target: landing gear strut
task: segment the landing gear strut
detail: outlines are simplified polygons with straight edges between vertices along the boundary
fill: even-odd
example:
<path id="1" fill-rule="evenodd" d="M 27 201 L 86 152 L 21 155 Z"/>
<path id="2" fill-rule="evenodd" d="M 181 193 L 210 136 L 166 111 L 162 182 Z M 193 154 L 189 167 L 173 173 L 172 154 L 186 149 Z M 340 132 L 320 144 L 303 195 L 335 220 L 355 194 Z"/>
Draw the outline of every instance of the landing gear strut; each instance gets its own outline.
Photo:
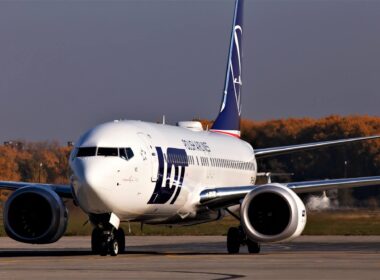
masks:
<path id="1" fill-rule="evenodd" d="M 101 256 L 105 256 L 109 253 L 111 256 L 115 256 L 121 253 L 125 253 L 125 235 L 123 229 L 120 228 L 118 229 L 113 228 L 107 229 L 96 227 L 92 233 L 91 244 L 92 252 L 95 254 L 100 254 Z"/>
<path id="2" fill-rule="evenodd" d="M 112 256 L 116 256 L 117 254 L 125 252 L 125 236 L 124 232 L 122 228 L 117 228 L 119 223 L 115 223 L 115 214 L 110 214 L 90 215 L 90 219 L 91 223 L 95 226 L 92 233 L 91 240 L 91 248 L 93 253 L 105 256 L 109 254 Z"/>
<path id="3" fill-rule="evenodd" d="M 249 254 L 250 253 L 254 253 L 256 254 L 260 252 L 260 244 L 256 242 L 250 240 L 245 233 L 241 226 L 239 227 L 233 227 L 229 228 L 227 235 L 227 250 L 229 254 L 235 254 L 239 253 L 240 247 L 243 245 L 247 245 Z"/>

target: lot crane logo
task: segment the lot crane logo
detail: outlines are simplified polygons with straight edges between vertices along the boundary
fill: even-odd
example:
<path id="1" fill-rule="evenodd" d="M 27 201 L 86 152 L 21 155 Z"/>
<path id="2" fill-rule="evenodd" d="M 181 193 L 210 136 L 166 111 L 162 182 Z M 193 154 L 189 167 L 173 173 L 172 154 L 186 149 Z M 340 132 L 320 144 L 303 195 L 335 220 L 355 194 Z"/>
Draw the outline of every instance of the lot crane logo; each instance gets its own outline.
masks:
<path id="1" fill-rule="evenodd" d="M 158 158 L 158 174 L 156 183 L 154 191 L 148 203 L 149 204 L 164 204 L 170 202 L 170 204 L 174 204 L 180 194 L 185 174 L 186 168 L 189 164 L 187 154 L 185 149 L 168 148 L 165 155 L 163 152 L 161 147 L 156 147 L 157 154 Z M 174 171 L 174 177 L 172 175 Z M 173 181 L 171 178 L 173 177 Z"/>

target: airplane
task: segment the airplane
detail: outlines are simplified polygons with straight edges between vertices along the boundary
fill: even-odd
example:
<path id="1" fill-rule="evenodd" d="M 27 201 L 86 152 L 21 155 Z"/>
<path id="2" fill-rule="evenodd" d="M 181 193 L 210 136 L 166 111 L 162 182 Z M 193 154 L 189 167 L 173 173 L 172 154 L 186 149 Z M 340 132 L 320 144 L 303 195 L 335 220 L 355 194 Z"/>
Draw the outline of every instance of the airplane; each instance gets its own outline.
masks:
<path id="1" fill-rule="evenodd" d="M 193 121 L 179 122 L 176 126 L 139 121 L 125 120 L 113 121 L 98 125 L 84 133 L 76 143 L 69 160 L 72 175 L 69 185 L 0 181 L 0 188 L 13 191 L 4 205 L 4 226 L 8 237 L 21 242 L 35 244 L 44 244 L 56 242 L 65 234 L 69 213 L 62 199 L 70 199 L 85 212 L 94 228 L 91 237 L 91 249 L 95 254 L 115 256 L 125 251 L 125 234 L 120 226 L 121 222 L 139 222 L 143 224 L 190 225 L 215 221 L 229 214 L 240 222 L 240 226 L 229 228 L 227 235 L 227 253 L 238 253 L 242 245 L 247 245 L 249 253 L 260 253 L 260 243 L 288 241 L 301 235 L 306 223 L 307 215 L 305 206 L 297 194 L 335 189 L 380 185 L 380 177 L 369 177 L 301 182 L 256 184 L 257 170 L 257 159 L 288 153 L 379 138 L 380 136 L 372 136 L 253 150 L 250 144 L 240 139 L 242 72 L 243 0 L 236 0 L 223 96 L 220 111 L 210 130 L 203 130 L 201 123 Z"/>

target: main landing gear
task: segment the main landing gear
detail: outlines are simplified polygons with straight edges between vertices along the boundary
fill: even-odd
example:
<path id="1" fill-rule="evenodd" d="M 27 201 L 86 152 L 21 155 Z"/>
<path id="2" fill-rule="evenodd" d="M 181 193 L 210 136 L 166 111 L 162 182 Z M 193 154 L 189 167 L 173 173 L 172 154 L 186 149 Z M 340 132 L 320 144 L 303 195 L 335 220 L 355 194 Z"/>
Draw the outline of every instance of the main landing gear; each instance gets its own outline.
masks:
<path id="1" fill-rule="evenodd" d="M 248 252 L 254 254 L 256 254 L 260 252 L 260 244 L 249 239 L 241 226 L 237 227 L 233 227 L 229 228 L 227 235 L 227 250 L 229 254 L 238 254 L 242 245 L 246 245 L 248 248 Z"/>
<path id="2" fill-rule="evenodd" d="M 248 252 L 252 254 L 258 254 L 260 251 L 260 244 L 249 239 L 244 231 L 242 226 L 241 225 L 238 227 L 233 227 L 229 228 L 227 235 L 227 250 L 229 254 L 238 254 L 240 250 L 240 247 L 246 245 L 248 248 Z M 241 220 L 239 216 L 234 213 L 234 212 L 227 208 L 224 210 L 240 222 Z"/>
<path id="3" fill-rule="evenodd" d="M 108 222 L 108 216 L 103 215 L 98 217 L 92 216 L 90 218 L 95 226 L 92 233 L 91 240 L 91 248 L 93 253 L 103 256 L 109 255 L 114 256 L 125 252 L 125 235 L 123 229 L 121 228 L 116 229 L 115 227 Z"/>

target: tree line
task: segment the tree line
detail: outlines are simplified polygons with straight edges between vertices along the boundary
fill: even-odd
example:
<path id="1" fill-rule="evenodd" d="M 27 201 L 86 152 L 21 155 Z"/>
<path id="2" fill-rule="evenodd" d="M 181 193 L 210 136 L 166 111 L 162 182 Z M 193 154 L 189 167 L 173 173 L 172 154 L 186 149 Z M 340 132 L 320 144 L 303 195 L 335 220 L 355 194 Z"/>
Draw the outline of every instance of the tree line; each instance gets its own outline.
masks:
<path id="1" fill-rule="evenodd" d="M 380 175 L 380 141 L 366 141 L 336 147 L 326 148 L 305 152 L 299 152 L 292 154 L 258 160 L 258 167 L 260 172 L 288 173 L 293 175 L 282 176 L 274 179 L 281 182 L 333 178 L 356 177 Z M 242 139 L 248 142 L 255 148 L 261 148 L 299 144 L 318 141 L 323 141 L 380 134 L 380 117 L 362 116 L 348 116 L 344 117 L 335 115 L 319 119 L 305 118 L 295 118 L 272 120 L 258 122 L 249 120 L 243 120 L 241 128 L 242 132 Z M 43 142 L 33 143 L 25 141 L 17 141 L 0 145 L 0 180 L 68 184 L 70 175 L 68 160 L 72 147 L 63 146 L 56 142 Z M 342 192 L 340 199 L 347 205 L 359 205 L 367 203 L 369 199 L 380 201 L 380 191 L 374 187 Z M 200 120 L 205 127 L 210 127 L 212 123 L 206 120 Z"/>
<path id="2" fill-rule="evenodd" d="M 15 142 L 9 142 L 6 144 L 0 146 L 0 180 L 14 181 L 35 182 L 48 183 L 67 184 L 69 181 L 70 172 L 68 162 L 69 157 L 72 147 L 62 146 L 57 142 L 35 142 L 17 141 Z"/>
<path id="3" fill-rule="evenodd" d="M 373 176 L 380 175 L 380 140 L 372 140 L 339 146 L 289 154 L 270 158 L 266 158 L 258 161 L 258 172 L 288 173 L 293 175 L 273 177 L 274 181 L 282 182 L 327 179 Z M 375 135 L 380 134 L 380 117 L 366 116 L 343 116 L 334 115 L 318 119 L 308 118 L 295 118 L 261 121 L 243 120 L 241 125 L 242 139 L 250 143 L 253 148 L 265 148 L 339 139 Z M 341 206 L 377 206 L 380 202 L 380 185 L 379 188 L 373 187 L 360 188 L 349 190 L 339 191 L 339 200 Z M 211 127 L 211 121 L 202 120 L 204 127 Z"/>

